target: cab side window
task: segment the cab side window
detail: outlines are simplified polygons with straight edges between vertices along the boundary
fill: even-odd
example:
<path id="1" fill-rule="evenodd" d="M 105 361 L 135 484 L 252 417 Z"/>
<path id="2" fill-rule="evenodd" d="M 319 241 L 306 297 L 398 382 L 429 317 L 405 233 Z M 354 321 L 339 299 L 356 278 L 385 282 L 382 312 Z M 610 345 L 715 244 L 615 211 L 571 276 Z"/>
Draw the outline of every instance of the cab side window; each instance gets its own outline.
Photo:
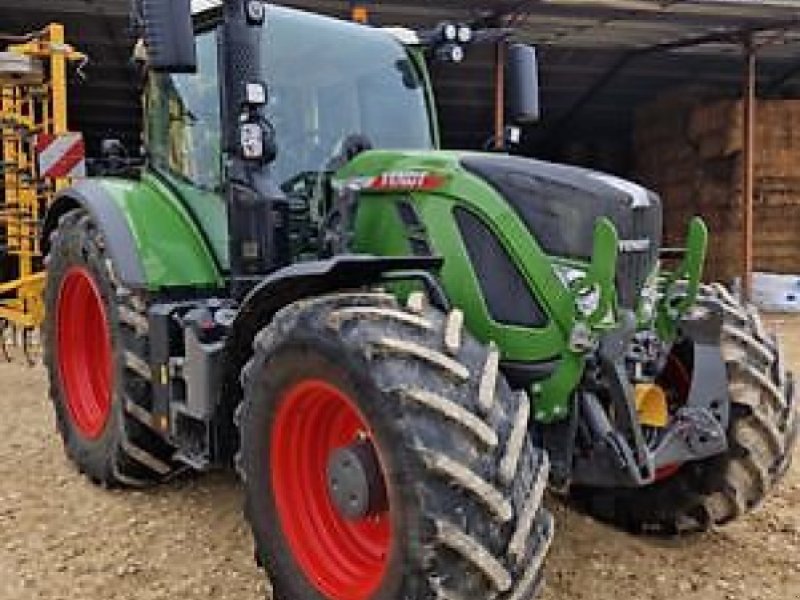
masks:
<path id="1" fill-rule="evenodd" d="M 209 191 L 218 191 L 221 185 L 222 175 L 220 99 L 219 93 L 217 31 L 211 30 L 196 36 L 198 65 L 198 71 L 194 74 L 151 74 L 146 93 L 146 135 L 149 157 L 153 166 L 177 177 L 184 182 Z"/>

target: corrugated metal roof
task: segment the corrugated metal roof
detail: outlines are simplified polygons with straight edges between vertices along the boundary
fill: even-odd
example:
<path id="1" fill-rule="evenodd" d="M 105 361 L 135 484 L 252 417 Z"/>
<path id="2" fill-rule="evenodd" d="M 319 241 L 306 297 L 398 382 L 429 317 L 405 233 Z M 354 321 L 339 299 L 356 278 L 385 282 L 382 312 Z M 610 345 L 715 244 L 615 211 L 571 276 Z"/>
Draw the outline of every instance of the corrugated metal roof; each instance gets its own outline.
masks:
<path id="1" fill-rule="evenodd" d="M 692 0 L 539 0 L 530 2 L 519 25 L 526 35 L 541 44 L 576 47 L 639 49 L 655 45 L 672 43 L 752 29 L 765 31 L 768 37 L 774 29 L 782 30 L 800 25 L 800 3 L 795 0 Z M 691 46 L 691 52 L 713 54 L 728 50 L 714 45 Z M 790 52 L 787 44 L 780 44 L 769 50 L 776 55 L 788 56 Z M 788 41 L 797 43 L 797 34 L 789 34 Z"/>

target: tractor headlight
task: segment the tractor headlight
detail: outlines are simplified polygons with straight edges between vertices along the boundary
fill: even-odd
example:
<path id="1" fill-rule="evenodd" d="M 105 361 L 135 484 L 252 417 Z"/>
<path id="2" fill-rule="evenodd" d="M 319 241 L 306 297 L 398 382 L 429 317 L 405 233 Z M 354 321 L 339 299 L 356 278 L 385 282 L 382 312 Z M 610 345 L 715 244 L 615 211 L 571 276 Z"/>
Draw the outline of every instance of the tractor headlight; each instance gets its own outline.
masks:
<path id="1" fill-rule="evenodd" d="M 659 292 L 657 282 L 652 280 L 649 280 L 642 289 L 639 307 L 639 318 L 643 321 L 649 323 L 655 318 L 657 306 L 659 298 Z"/>
<path id="2" fill-rule="evenodd" d="M 594 286 L 587 291 L 577 294 L 576 303 L 578 308 L 581 313 L 586 316 L 594 314 L 599 309 L 601 295 L 597 286 Z"/>
<path id="3" fill-rule="evenodd" d="M 599 287 L 595 285 L 585 289 L 579 286 L 581 280 L 585 279 L 586 275 L 585 271 L 565 265 L 556 264 L 554 267 L 555 272 L 563 284 L 575 297 L 575 302 L 578 309 L 585 317 L 594 314 L 600 306 L 601 296 Z"/>
<path id="4" fill-rule="evenodd" d="M 242 155 L 245 159 L 254 160 L 263 158 L 265 154 L 264 141 L 265 134 L 263 129 L 259 123 L 247 122 L 241 124 L 240 133 L 240 140 Z"/>

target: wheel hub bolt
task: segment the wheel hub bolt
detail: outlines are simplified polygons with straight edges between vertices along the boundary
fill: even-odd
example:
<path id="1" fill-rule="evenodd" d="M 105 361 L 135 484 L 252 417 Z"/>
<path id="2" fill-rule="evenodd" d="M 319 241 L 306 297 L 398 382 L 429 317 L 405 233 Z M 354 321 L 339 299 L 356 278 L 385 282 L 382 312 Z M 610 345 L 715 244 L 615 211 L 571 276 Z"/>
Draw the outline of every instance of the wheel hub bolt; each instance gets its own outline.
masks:
<path id="1" fill-rule="evenodd" d="M 326 474 L 328 493 L 336 509 L 344 518 L 355 521 L 379 514 L 387 509 L 386 490 L 377 456 L 373 445 L 367 440 L 359 440 L 350 445 L 336 450 L 329 457 Z"/>

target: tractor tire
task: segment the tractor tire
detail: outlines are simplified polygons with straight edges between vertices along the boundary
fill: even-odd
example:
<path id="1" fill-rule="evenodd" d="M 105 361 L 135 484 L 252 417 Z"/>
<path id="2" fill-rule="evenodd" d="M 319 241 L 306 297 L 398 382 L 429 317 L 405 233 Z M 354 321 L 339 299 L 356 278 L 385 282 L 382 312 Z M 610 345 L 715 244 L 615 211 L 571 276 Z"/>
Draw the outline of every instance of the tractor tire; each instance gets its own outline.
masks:
<path id="1" fill-rule="evenodd" d="M 683 465 L 672 475 L 645 488 L 637 489 L 612 489 L 580 488 L 573 495 L 581 507 L 600 519 L 632 531 L 668 534 L 699 532 L 730 523 L 759 506 L 789 468 L 798 433 L 799 421 L 792 374 L 786 371 L 778 341 L 767 334 L 756 309 L 740 305 L 721 285 L 703 286 L 697 303 L 711 300 L 722 303 L 724 316 L 721 350 L 727 367 L 732 405 L 728 436 L 729 449 L 725 454 Z"/>
<path id="2" fill-rule="evenodd" d="M 253 356 L 241 374 L 245 398 L 237 413 L 242 445 L 236 462 L 245 485 L 246 515 L 254 534 L 257 561 L 267 569 L 275 600 L 385 600 L 435 598 L 496 598 L 500 600 L 531 600 L 542 582 L 542 565 L 553 535 L 553 517 L 541 506 L 549 469 L 546 453 L 532 444 L 528 429 L 530 407 L 526 396 L 513 393 L 498 372 L 498 350 L 481 346 L 463 330 L 460 310 L 445 316 L 413 295 L 408 308 L 401 308 L 393 296 L 375 292 L 326 296 L 289 305 L 255 338 Z M 359 449 L 361 478 L 338 480 L 335 458 L 342 448 Z M 362 508 L 349 515 L 350 502 Z"/>
<path id="3" fill-rule="evenodd" d="M 117 283 L 110 258 L 105 253 L 103 236 L 85 210 L 76 209 L 62 216 L 51 238 L 51 249 L 46 261 L 47 268 L 45 294 L 46 320 L 43 329 L 45 346 L 44 361 L 48 372 L 50 396 L 54 406 L 57 426 L 68 456 L 82 473 L 95 483 L 110 487 L 130 486 L 140 487 L 159 482 L 175 473 L 178 465 L 172 461 L 173 449 L 158 432 L 151 410 L 152 392 L 149 359 L 146 302 Z"/>

